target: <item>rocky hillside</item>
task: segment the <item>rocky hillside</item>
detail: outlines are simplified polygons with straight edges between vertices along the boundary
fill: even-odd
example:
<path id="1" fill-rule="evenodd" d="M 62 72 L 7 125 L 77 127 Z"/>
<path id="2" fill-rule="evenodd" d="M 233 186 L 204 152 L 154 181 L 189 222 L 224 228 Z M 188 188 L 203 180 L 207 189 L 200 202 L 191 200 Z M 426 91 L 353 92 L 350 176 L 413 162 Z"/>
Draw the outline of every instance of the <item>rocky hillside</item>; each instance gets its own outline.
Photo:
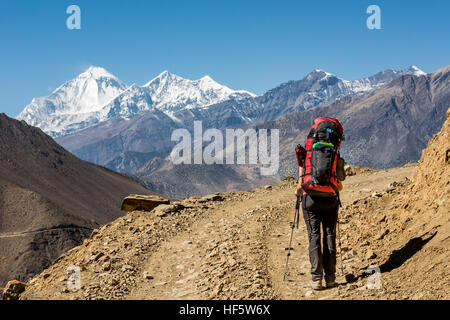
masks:
<path id="1" fill-rule="evenodd" d="M 343 230 L 360 230 L 361 232 L 348 239 L 348 254 L 358 259 L 362 254 L 373 264 L 379 265 L 382 273 L 383 284 L 391 293 L 390 297 L 422 299 L 450 299 L 450 290 L 448 284 L 450 280 L 449 264 L 450 248 L 450 222 L 448 213 L 450 212 L 450 109 L 447 110 L 447 119 L 440 132 L 431 139 L 410 179 L 389 186 L 386 195 L 378 194 L 374 197 L 357 201 L 346 207 L 343 216 L 345 222 Z M 363 276 L 355 268 L 355 274 L 362 278 Z"/>
<path id="2" fill-rule="evenodd" d="M 340 213 L 340 226 L 342 249 L 338 254 L 342 253 L 344 272 L 338 272 L 338 287 L 316 292 L 311 291 L 308 286 L 310 280 L 306 230 L 303 221 L 295 231 L 288 280 L 283 282 L 282 277 L 295 199 L 292 194 L 297 181 L 291 177 L 273 186 L 267 186 L 244 192 L 229 192 L 206 197 L 191 197 L 165 207 L 157 207 L 151 212 L 135 211 L 95 230 L 83 244 L 62 256 L 56 263 L 30 281 L 21 297 L 27 299 L 305 299 L 450 299 L 449 284 L 450 279 L 448 259 L 450 249 L 448 212 L 450 207 L 450 111 L 440 133 L 433 137 L 424 151 L 418 165 L 413 164 L 387 170 L 356 170 L 357 174 L 346 179 L 342 195 L 343 207 Z M 74 265 L 81 269 L 80 289 L 69 290 L 66 285 L 68 277 L 67 268 Z M 365 272 L 371 264 L 379 267 L 381 280 L 378 287 L 368 286 L 369 274 Z"/>
<path id="3" fill-rule="evenodd" d="M 13 278 L 25 280 L 40 272 L 63 252 L 79 244 L 95 228 L 121 216 L 120 206 L 122 197 L 131 193 L 152 193 L 129 178 L 93 164 L 80 160 L 59 145 L 39 129 L 0 114 L 0 287 Z"/>

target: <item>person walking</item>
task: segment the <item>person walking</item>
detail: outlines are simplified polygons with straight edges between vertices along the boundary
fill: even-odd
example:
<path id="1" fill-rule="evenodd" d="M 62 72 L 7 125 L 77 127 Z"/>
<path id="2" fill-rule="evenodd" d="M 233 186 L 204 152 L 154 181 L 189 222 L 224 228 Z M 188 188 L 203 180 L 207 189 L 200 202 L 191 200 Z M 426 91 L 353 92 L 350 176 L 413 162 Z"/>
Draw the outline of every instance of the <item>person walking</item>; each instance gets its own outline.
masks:
<path id="1" fill-rule="evenodd" d="M 340 202 L 339 192 L 344 188 L 341 181 L 345 179 L 344 162 L 339 153 L 340 144 L 344 139 L 342 126 L 337 119 L 327 118 L 316 118 L 307 139 L 305 149 L 299 145 L 296 150 L 299 167 L 299 181 L 295 193 L 296 197 L 301 197 L 303 216 L 308 234 L 309 245 L 308 249 L 311 267 L 312 289 L 317 290 L 323 289 L 323 279 L 325 279 L 325 288 L 336 287 L 336 227 Z M 321 243 L 321 228 L 323 235 L 323 249 Z"/>

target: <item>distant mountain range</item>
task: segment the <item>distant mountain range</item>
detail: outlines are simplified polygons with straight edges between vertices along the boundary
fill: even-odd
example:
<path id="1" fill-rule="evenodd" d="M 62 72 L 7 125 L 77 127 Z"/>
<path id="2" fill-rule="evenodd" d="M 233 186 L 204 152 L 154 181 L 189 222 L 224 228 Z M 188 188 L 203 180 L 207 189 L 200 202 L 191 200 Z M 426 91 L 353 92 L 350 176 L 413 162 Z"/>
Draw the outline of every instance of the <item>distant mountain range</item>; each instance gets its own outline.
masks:
<path id="1" fill-rule="evenodd" d="M 342 144 L 342 155 L 350 165 L 361 165 L 379 169 L 400 166 L 410 162 L 415 162 L 419 160 L 422 152 L 433 135 L 439 131 L 445 120 L 445 113 L 450 103 L 450 65 L 424 76 L 403 75 L 393 80 L 384 87 L 357 97 L 349 97 L 325 104 L 310 110 L 290 114 L 265 123 L 260 127 L 271 128 L 277 128 L 281 130 L 280 138 L 283 142 L 280 146 L 280 176 L 292 175 L 297 171 L 297 165 L 293 159 L 293 151 L 297 143 L 304 143 L 311 124 L 316 117 L 322 116 L 338 118 L 344 128 L 346 139 Z"/>
<path id="2" fill-rule="evenodd" d="M 53 139 L 37 128 L 0 114 L 0 288 L 8 281 L 12 279 L 25 280 L 36 273 L 40 272 L 62 253 L 79 244 L 91 234 L 92 230 L 123 215 L 120 210 L 121 202 L 124 197 L 132 193 L 143 194 L 154 194 L 129 178 L 93 164 L 80 160 L 56 143 Z"/>
<path id="3" fill-rule="evenodd" d="M 315 70 L 302 80 L 287 82 L 259 97 L 252 93 L 242 90 L 236 91 L 218 83 L 208 76 L 195 80 L 184 79 L 167 71 L 163 72 L 143 86 L 134 84 L 129 87 L 103 68 L 92 66 L 77 77 L 63 84 L 46 97 L 34 98 L 17 117 L 18 120 L 24 120 L 31 125 L 37 126 L 53 137 L 61 136 L 84 129 L 116 117 L 127 119 L 131 116 L 146 111 L 160 110 L 171 118 L 177 111 L 196 109 L 203 110 L 221 102 L 239 104 L 238 112 L 242 122 L 249 123 L 259 119 L 273 119 L 282 114 L 309 108 L 325 102 L 332 101 L 346 96 L 364 93 L 380 87 L 400 75 L 406 74 L 423 75 L 422 71 L 414 66 L 401 71 L 387 70 L 370 77 L 352 81 L 344 80 L 319 69 Z M 240 101 L 247 98 L 245 102 Z"/>
<path id="4" fill-rule="evenodd" d="M 203 194 L 216 191 L 243 190 L 266 184 L 271 184 L 287 176 L 297 176 L 298 170 L 294 150 L 298 143 L 304 144 L 308 133 L 314 119 L 320 116 L 338 118 L 344 127 L 346 139 L 342 145 L 342 155 L 349 164 L 366 166 L 374 168 L 386 168 L 398 166 L 417 161 L 430 138 L 439 131 L 445 119 L 445 113 L 450 103 L 450 65 L 425 76 L 403 75 L 393 80 L 382 88 L 357 96 L 351 96 L 302 111 L 290 113 L 273 120 L 254 125 L 245 126 L 242 128 L 271 129 L 280 129 L 280 161 L 278 174 L 273 176 L 261 176 L 255 165 L 197 165 L 189 164 L 174 165 L 169 157 L 149 160 L 135 174 L 146 186 L 159 192 L 179 197 L 194 194 Z M 128 154 L 123 164 L 130 163 L 134 154 Z"/>
<path id="5" fill-rule="evenodd" d="M 302 111 L 330 101 L 371 91 L 381 87 L 393 79 L 404 74 L 424 75 L 417 67 L 412 66 L 402 71 L 387 70 L 370 77 L 352 81 L 345 80 L 318 69 L 307 75 L 304 79 L 285 83 L 260 96 L 256 96 L 245 91 L 235 91 L 218 84 L 208 77 L 193 81 L 184 79 L 165 71 L 142 87 L 134 85 L 124 91 L 101 108 L 105 115 L 99 117 L 99 111 L 93 111 L 85 122 L 71 122 L 76 115 L 64 116 L 68 122 L 64 130 L 57 127 L 46 127 L 49 122 L 59 122 L 59 116 L 49 112 L 42 125 L 32 115 L 30 110 L 40 110 L 41 108 L 27 106 L 18 118 L 28 121 L 54 136 L 60 136 L 68 132 L 73 133 L 58 139 L 60 143 L 83 159 L 107 166 L 113 169 L 128 172 L 132 171 L 123 162 L 128 157 L 127 152 L 138 152 L 152 156 L 155 151 L 164 149 L 160 156 L 167 155 L 166 151 L 173 145 L 170 141 L 170 132 L 177 127 L 189 127 L 193 120 L 202 120 L 205 127 L 219 128 L 253 124 L 275 119 L 280 116 L 296 111 Z M 116 78 L 103 69 L 92 67 L 76 79 L 68 82 L 76 85 L 89 74 L 96 78 L 95 83 L 104 79 Z M 138 162 L 150 159 L 144 155 Z M 120 163 L 119 168 L 113 163 Z M 85 118 L 86 112 L 80 115 Z M 106 86 L 98 84 L 99 88 Z M 88 130 L 79 130 L 90 127 Z"/>
<path id="6" fill-rule="evenodd" d="M 421 79 L 428 82 L 431 76 L 412 66 L 404 70 L 397 71 L 389 69 L 363 79 L 348 81 L 319 69 L 315 70 L 302 79 L 284 83 L 259 96 L 245 91 L 234 91 L 215 82 L 208 76 L 198 80 L 187 80 L 165 71 L 142 87 L 134 85 L 125 89 L 120 85 L 116 87 L 118 94 L 102 106 L 92 107 L 90 112 L 71 115 L 75 107 L 67 106 L 68 112 L 53 113 L 42 107 L 53 101 L 56 93 L 68 86 L 63 85 L 48 97 L 39 99 L 44 102 L 39 107 L 34 100 L 17 118 L 33 121 L 55 137 L 59 143 L 82 159 L 102 165 L 116 171 L 135 175 L 141 182 L 159 192 L 174 196 L 203 193 L 208 190 L 230 190 L 231 186 L 242 188 L 269 181 L 268 177 L 263 178 L 253 171 L 241 166 L 226 169 L 230 178 L 226 185 L 206 176 L 210 169 L 193 166 L 189 169 L 171 165 L 168 156 L 175 143 L 170 140 L 172 131 L 178 128 L 193 129 L 193 120 L 201 120 L 204 128 L 215 128 L 219 129 L 270 125 L 275 122 L 284 131 L 290 125 L 293 133 L 309 129 L 310 123 L 294 123 L 290 120 L 295 119 L 305 112 L 305 118 L 312 114 L 321 114 L 330 105 L 349 105 L 361 100 L 370 107 L 366 112 L 378 113 L 378 106 L 368 99 L 379 91 L 388 96 L 394 93 L 383 91 L 399 79 Z M 407 155 L 398 158 L 395 153 L 381 161 L 372 155 L 364 145 L 352 146 L 361 151 L 347 158 L 351 164 L 362 164 L 374 167 L 387 167 L 417 160 L 419 147 L 410 148 Z M 98 88 L 108 88 L 108 83 L 122 83 L 102 68 L 91 67 L 88 71 L 69 82 L 76 86 L 90 73 Z M 400 115 L 408 111 L 400 108 L 411 101 L 411 88 L 403 88 L 395 95 Z M 209 182 L 192 188 L 171 185 L 180 183 L 175 177 L 184 177 L 185 182 L 195 183 L 195 176 L 204 176 Z M 443 124 L 435 102 L 430 100 L 427 111 L 436 113 L 429 126 L 437 129 Z M 435 133 L 431 130 L 423 130 L 424 136 L 415 138 L 410 136 L 408 144 L 422 147 L 428 136 Z M 368 131 L 377 136 L 384 133 L 377 127 L 372 130 L 365 129 L 357 134 L 364 138 Z M 279 177 L 271 177 L 274 181 L 290 171 L 283 161 Z M 354 110 L 357 127 L 365 122 L 361 115 Z M 289 143 L 288 137 L 282 137 L 282 148 Z M 434 95 L 430 88 L 424 87 L 422 91 Z M 33 120 L 33 113 L 41 115 L 40 120 Z M 170 169 L 178 172 L 172 178 Z M 411 130 L 410 124 L 405 124 L 407 131 Z M 335 113 L 341 117 L 349 115 Z M 191 175 L 191 169 L 198 173 Z"/>
<path id="7" fill-rule="evenodd" d="M 255 95 L 246 91 L 236 91 L 219 84 L 208 76 L 202 78 L 198 80 L 187 80 L 165 71 L 142 87 L 135 84 L 129 87 L 103 68 L 92 66 L 77 77 L 65 83 L 46 97 L 34 98 L 17 117 L 18 120 L 24 120 L 31 125 L 37 126 L 53 137 L 65 135 L 117 117 L 125 119 L 133 115 L 144 111 L 157 110 L 163 111 L 169 116 L 175 111 L 197 107 L 203 107 L 229 99 L 239 99 L 247 97 L 254 97 Z"/>

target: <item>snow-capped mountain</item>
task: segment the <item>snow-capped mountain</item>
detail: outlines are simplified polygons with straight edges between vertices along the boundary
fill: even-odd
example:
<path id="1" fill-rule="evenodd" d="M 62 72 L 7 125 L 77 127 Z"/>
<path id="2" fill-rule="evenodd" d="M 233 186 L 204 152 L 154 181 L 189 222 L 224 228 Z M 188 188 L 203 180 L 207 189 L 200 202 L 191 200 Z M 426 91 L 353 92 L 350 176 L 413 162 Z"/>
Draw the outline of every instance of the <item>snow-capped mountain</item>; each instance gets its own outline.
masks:
<path id="1" fill-rule="evenodd" d="M 101 121 L 119 116 L 126 118 L 139 112 L 151 110 L 153 107 L 153 102 L 151 97 L 146 88 L 141 87 L 135 84 L 134 84 L 120 94 L 102 107 L 101 114 L 99 114 Z"/>
<path id="2" fill-rule="evenodd" d="M 296 83 L 299 88 L 302 92 L 296 96 L 295 107 L 301 106 L 302 109 L 307 109 L 323 103 L 339 99 L 344 97 L 357 95 L 365 93 L 382 87 L 394 79 L 400 76 L 409 74 L 418 76 L 427 74 L 414 66 L 410 66 L 407 69 L 398 71 L 390 69 L 380 72 L 372 76 L 356 80 L 346 80 L 324 71 L 320 69 L 316 69 L 301 80 Z"/>
<path id="3" fill-rule="evenodd" d="M 128 87 L 119 80 L 119 79 L 102 68 L 96 67 L 89 67 L 86 71 L 82 73 L 77 77 L 65 83 L 55 90 L 48 97 L 33 98 L 31 102 L 17 117 L 18 120 L 25 120 L 28 124 L 39 127 L 44 131 L 54 136 L 68 133 L 74 130 L 94 124 L 98 122 L 94 114 L 101 111 L 103 105 L 118 95 Z M 80 123 L 84 123 L 81 125 L 76 125 Z"/>
<path id="4" fill-rule="evenodd" d="M 233 98 L 238 99 L 257 96 L 254 94 L 244 90 L 236 91 L 231 89 L 214 81 L 211 77 L 205 76 L 197 80 L 190 80 L 182 78 L 167 71 L 166 70 L 145 85 L 144 88 L 147 88 L 156 108 L 161 110 L 174 112 L 183 109 L 188 109 L 200 107 L 203 108 L 216 103 Z"/>
<path id="5" fill-rule="evenodd" d="M 253 122 L 273 120 L 282 115 L 297 111 L 301 111 L 346 97 L 363 94 L 383 87 L 394 79 L 403 75 L 410 75 L 421 76 L 426 74 L 415 66 L 412 66 L 406 69 L 398 71 L 390 69 L 381 72 L 369 77 L 356 80 L 346 80 L 320 69 L 316 69 L 300 80 L 294 80 L 284 83 L 253 99 L 252 103 L 245 100 L 246 108 L 239 107 L 240 102 L 233 104 L 233 107 L 245 113 L 246 118 L 253 119 Z"/>
<path id="6" fill-rule="evenodd" d="M 74 79 L 65 83 L 46 97 L 34 98 L 16 119 L 24 120 L 33 126 L 37 126 L 54 137 L 66 135 L 111 119 L 117 117 L 128 118 L 138 113 L 155 109 L 162 111 L 174 120 L 181 121 L 178 115 L 182 112 L 192 110 L 196 114 L 206 114 L 207 118 L 227 116 L 226 120 L 228 124 L 253 123 L 260 121 L 272 120 L 286 113 L 304 110 L 345 97 L 362 94 L 380 88 L 401 75 L 409 74 L 420 76 L 426 74 L 416 67 L 412 66 L 404 70 L 398 71 L 390 69 L 362 79 L 349 81 L 319 69 L 313 71 L 301 80 L 287 82 L 259 96 L 244 90 L 234 90 L 218 83 L 208 76 L 195 80 L 185 79 L 167 71 L 163 72 L 143 86 L 133 85 L 128 87 L 115 76 L 101 67 L 91 67 Z"/>
<path id="7" fill-rule="evenodd" d="M 41 129 L 54 137 L 65 135 L 94 125 L 118 116 L 126 118 L 137 113 L 155 108 L 166 112 L 170 115 L 177 110 L 193 108 L 205 108 L 209 105 L 215 104 L 228 99 L 239 99 L 256 96 L 250 92 L 233 90 L 216 82 L 208 76 L 195 80 L 184 79 L 178 76 L 165 71 L 142 87 L 135 84 L 128 87 L 105 69 L 93 66 L 72 80 L 68 81 L 58 88 L 47 97 L 34 98 L 17 117 L 18 120 L 24 120 L 31 125 L 40 127 Z"/>
<path id="8" fill-rule="evenodd" d="M 195 177 L 201 186 L 214 187 L 217 176 L 226 177 L 234 176 L 234 168 L 223 166 L 174 166 L 169 157 L 176 142 L 171 139 L 174 130 L 182 127 L 192 132 L 194 120 L 202 121 L 203 130 L 212 128 L 224 131 L 228 128 L 280 129 L 280 173 L 290 175 L 295 172 L 296 163 L 292 161 L 292 147 L 304 140 L 314 118 L 323 116 L 339 118 L 347 132 L 347 138 L 343 150 L 351 163 L 381 167 L 398 166 L 410 161 L 416 161 L 424 144 L 441 124 L 448 105 L 449 96 L 445 80 L 450 67 L 439 72 L 425 75 L 413 66 L 403 71 L 386 70 L 373 76 L 353 81 L 344 80 L 322 70 L 315 70 L 301 80 L 286 82 L 260 96 L 238 100 L 228 100 L 203 108 L 182 109 L 173 113 L 171 118 L 168 113 L 157 109 L 130 117 L 129 121 L 118 117 L 84 130 L 56 139 L 60 144 L 84 160 L 97 163 L 114 170 L 134 175 L 147 186 L 160 192 L 181 198 L 194 191 L 196 187 L 184 182 L 186 177 Z M 177 177 L 178 184 L 167 183 L 167 177 Z M 381 137 L 388 132 L 392 138 L 387 144 Z"/>
<path id="9" fill-rule="evenodd" d="M 364 93 L 372 90 L 377 89 L 385 85 L 394 79 L 400 76 L 404 75 L 408 75 L 421 76 L 427 74 L 415 66 L 411 66 L 403 70 L 397 71 L 392 69 L 388 69 L 384 71 L 378 73 L 372 76 L 364 78 L 358 80 L 354 80 L 350 81 L 339 78 L 343 84 L 341 88 L 344 93 L 339 93 L 346 95 L 344 91 L 352 91 L 354 95 Z"/>

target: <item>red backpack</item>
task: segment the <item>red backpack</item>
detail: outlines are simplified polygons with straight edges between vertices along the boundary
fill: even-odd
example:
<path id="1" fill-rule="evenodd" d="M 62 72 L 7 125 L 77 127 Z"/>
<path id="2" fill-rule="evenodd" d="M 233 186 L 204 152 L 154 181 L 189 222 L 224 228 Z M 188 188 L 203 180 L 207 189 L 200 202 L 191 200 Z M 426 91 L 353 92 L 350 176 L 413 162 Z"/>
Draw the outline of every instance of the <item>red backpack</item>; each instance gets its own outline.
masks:
<path id="1" fill-rule="evenodd" d="M 299 145 L 296 147 L 296 155 L 299 166 L 303 167 L 302 186 L 303 194 L 307 193 L 312 196 L 331 197 L 337 196 L 339 199 L 339 192 L 337 187 L 336 170 L 338 162 L 340 145 L 344 138 L 342 126 L 337 119 L 320 117 L 315 119 L 307 138 L 305 148 Z"/>

